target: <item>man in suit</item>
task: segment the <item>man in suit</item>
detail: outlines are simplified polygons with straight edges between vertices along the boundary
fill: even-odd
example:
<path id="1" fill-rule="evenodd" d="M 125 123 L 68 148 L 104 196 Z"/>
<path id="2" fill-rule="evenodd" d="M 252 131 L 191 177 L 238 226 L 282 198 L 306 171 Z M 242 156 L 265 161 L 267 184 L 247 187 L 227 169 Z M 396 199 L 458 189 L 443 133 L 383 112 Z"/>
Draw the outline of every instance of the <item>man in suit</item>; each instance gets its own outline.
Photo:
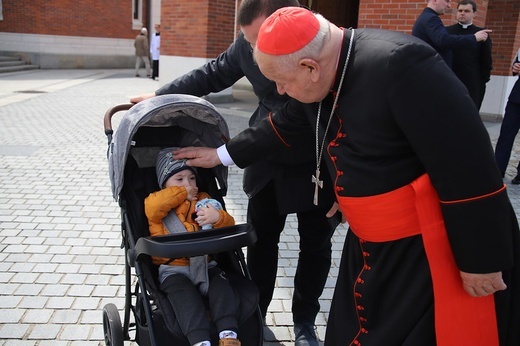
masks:
<path id="1" fill-rule="evenodd" d="M 412 30 L 412 35 L 421 39 L 433 47 L 443 58 L 451 69 L 453 61 L 453 54 L 452 50 L 455 48 L 461 49 L 470 48 L 475 48 L 477 42 L 486 40 L 491 30 L 481 30 L 472 35 L 450 35 L 444 26 L 439 16 L 445 14 L 450 7 L 450 0 L 429 0 L 428 4 L 416 21 Z"/>
<path id="2" fill-rule="evenodd" d="M 492 68 L 492 57 L 491 53 L 492 47 L 491 39 L 479 42 L 475 48 L 457 48 L 453 49 L 453 64 L 452 69 L 466 87 L 477 108 L 480 109 L 484 96 L 487 82 L 489 81 Z M 472 35 L 479 31 L 485 29 L 472 24 L 477 10 L 477 4 L 472 0 L 461 0 L 457 6 L 457 24 L 446 27 L 448 33 L 454 35 Z"/>
<path id="3" fill-rule="evenodd" d="M 505 114 L 502 123 L 498 140 L 495 149 L 495 156 L 499 169 L 504 177 L 510 157 L 515 138 L 520 128 L 520 78 L 517 79 L 510 94 L 506 105 Z M 512 72 L 514 76 L 520 76 L 520 49 L 512 66 Z M 512 180 L 512 184 L 516 185 L 520 184 L 520 161 L 517 166 L 517 175 Z"/>
<path id="4" fill-rule="evenodd" d="M 273 295 L 278 266 L 278 245 L 288 214 L 295 212 L 298 220 L 299 246 L 299 256 L 295 276 L 292 308 L 296 346 L 319 346 L 315 330 L 315 319 L 320 308 L 319 299 L 323 291 L 331 264 L 331 237 L 338 222 L 337 215 L 330 219 L 327 214 L 334 202 L 334 196 L 331 179 L 326 179 L 317 205 L 313 204 L 314 186 L 309 178 L 315 171 L 314 162 L 315 158 L 314 143 L 308 140 L 308 136 L 312 136 L 313 128 L 308 126 L 307 133 L 302 135 L 291 149 L 280 151 L 250 166 L 244 171 L 243 188 L 249 198 L 248 207 L 248 222 L 254 226 L 258 237 L 257 243 L 247 248 L 247 263 L 252 279 L 258 287 L 260 295 L 259 306 L 264 319 Z M 180 77 L 152 93 L 132 97 L 130 102 L 139 102 L 144 99 L 158 95 L 177 93 L 201 96 L 228 88 L 244 76 L 250 81 L 260 104 L 249 120 L 250 127 L 255 125 L 290 99 L 287 95 L 281 95 L 277 92 L 275 83 L 265 77 L 260 71 L 252 55 L 260 26 L 267 17 L 277 9 L 288 6 L 300 7 L 297 0 L 243 0 L 239 8 L 238 21 L 242 31 L 229 48 L 214 60 Z M 329 176 L 324 169 L 322 176 Z"/>

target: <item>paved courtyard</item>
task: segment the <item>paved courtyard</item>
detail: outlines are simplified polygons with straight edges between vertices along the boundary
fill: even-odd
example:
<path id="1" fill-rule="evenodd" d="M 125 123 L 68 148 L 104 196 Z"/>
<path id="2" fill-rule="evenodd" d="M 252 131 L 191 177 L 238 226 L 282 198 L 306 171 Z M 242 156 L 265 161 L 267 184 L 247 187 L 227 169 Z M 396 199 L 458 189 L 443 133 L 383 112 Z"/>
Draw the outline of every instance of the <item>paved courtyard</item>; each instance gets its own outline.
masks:
<path id="1" fill-rule="evenodd" d="M 154 91 L 159 87 L 159 82 L 144 78 L 135 78 L 132 70 L 37 70 L 25 72 L 0 74 L 0 346 L 21 345 L 59 346 L 103 345 L 102 311 L 104 304 L 113 303 L 122 310 L 124 306 L 124 251 L 120 248 L 121 242 L 119 206 L 113 201 L 107 171 L 106 149 L 107 141 L 103 129 L 103 115 L 111 106 L 128 102 L 130 95 Z M 298 252 L 297 221 L 290 216 L 280 244 L 280 262 L 275 293 L 267 318 L 266 345 L 292 345 L 294 339 L 291 313 L 292 283 Z M 229 124 L 231 136 L 246 127 L 248 119 L 255 106 L 255 96 L 243 88 L 233 91 L 237 102 L 215 105 Z M 318 336 L 323 339 L 346 228 L 342 224 L 333 237 L 333 263 L 325 290 L 321 299 L 321 310 L 317 318 Z M 229 191 L 226 201 L 227 208 L 239 224 L 245 222 L 247 199 L 242 190 L 242 170 L 232 167 L 228 181 Z M 520 187 L 508 184 L 516 172 L 510 167 L 505 180 L 516 211 L 520 212 Z M 499 123 L 486 123 L 494 145 L 500 127 Z M 512 159 L 515 165 L 520 156 L 520 144 L 516 144 Z"/>

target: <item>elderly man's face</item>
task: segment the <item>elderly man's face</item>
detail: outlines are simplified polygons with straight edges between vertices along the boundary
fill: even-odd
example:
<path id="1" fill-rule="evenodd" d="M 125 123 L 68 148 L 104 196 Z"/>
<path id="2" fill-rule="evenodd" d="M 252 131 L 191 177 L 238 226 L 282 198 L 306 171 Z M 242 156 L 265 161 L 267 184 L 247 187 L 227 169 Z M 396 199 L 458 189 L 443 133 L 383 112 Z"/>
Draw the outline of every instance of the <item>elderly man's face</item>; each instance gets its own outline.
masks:
<path id="1" fill-rule="evenodd" d="M 317 70 L 303 64 L 296 64 L 289 68 L 278 63 L 279 58 L 276 56 L 265 54 L 255 49 L 255 59 L 263 75 L 276 83 L 278 93 L 282 95 L 286 94 L 299 101 L 305 103 L 319 102 L 322 98 L 320 84 L 316 82 L 317 74 Z"/>

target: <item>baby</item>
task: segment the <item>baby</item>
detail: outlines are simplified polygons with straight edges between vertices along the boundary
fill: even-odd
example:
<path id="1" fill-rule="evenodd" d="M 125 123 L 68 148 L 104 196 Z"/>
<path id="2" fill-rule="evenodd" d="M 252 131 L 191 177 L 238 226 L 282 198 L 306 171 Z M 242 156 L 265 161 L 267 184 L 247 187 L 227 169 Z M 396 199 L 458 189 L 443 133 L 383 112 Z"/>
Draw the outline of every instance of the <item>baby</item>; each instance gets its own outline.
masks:
<path id="1" fill-rule="evenodd" d="M 224 272 L 218 266 L 217 262 L 208 255 L 188 258 L 152 258 L 153 262 L 159 266 L 159 275 L 160 287 L 167 295 L 182 331 L 192 346 L 210 346 L 210 323 L 207 316 L 203 296 L 207 297 L 213 321 L 219 332 L 219 346 L 241 346 L 238 337 L 238 324 L 237 320 L 239 301 Z M 226 212 L 219 203 L 216 208 L 211 198 L 207 193 L 198 191 L 196 171 L 193 167 L 187 166 L 184 160 L 174 160 L 171 152 L 177 148 L 167 148 L 160 151 L 157 159 L 156 170 L 160 190 L 149 195 L 144 202 L 151 235 L 155 236 L 183 232 L 196 232 L 202 227 L 216 228 L 234 225 L 234 218 Z"/>

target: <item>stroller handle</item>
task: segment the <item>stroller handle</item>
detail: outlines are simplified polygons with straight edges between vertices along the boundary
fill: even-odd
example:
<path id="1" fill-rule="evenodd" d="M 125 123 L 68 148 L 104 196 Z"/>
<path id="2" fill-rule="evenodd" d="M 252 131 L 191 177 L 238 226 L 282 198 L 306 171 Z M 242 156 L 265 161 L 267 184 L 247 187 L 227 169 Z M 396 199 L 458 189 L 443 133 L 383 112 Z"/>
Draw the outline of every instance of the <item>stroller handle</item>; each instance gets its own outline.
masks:
<path id="1" fill-rule="evenodd" d="M 129 110 L 135 104 L 129 103 L 127 104 L 120 104 L 108 109 L 104 116 L 104 126 L 105 134 L 108 138 L 108 144 L 110 145 L 112 138 L 113 132 L 111 120 L 113 115 L 117 113 L 117 112 Z"/>

